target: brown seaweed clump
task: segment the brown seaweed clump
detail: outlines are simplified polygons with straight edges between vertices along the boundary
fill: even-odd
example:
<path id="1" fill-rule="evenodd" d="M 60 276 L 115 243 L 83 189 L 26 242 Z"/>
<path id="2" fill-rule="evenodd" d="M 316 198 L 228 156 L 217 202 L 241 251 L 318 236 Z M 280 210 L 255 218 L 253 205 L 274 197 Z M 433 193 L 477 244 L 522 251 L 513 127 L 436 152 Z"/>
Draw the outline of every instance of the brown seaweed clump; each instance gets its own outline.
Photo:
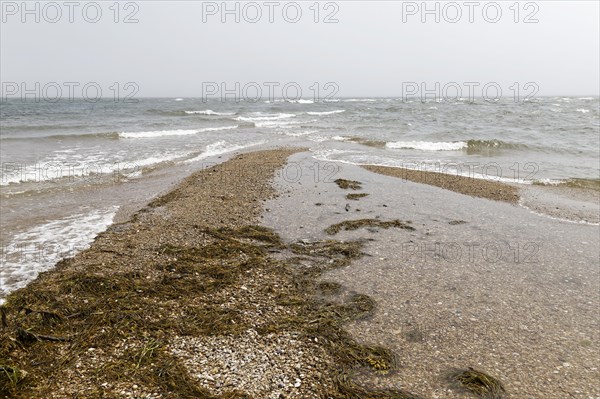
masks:
<path id="1" fill-rule="evenodd" d="M 12 390 L 16 388 L 21 381 L 27 376 L 27 372 L 21 370 L 15 367 L 8 366 L 4 365 L 0 365 L 0 392 L 7 392 Z"/>
<path id="2" fill-rule="evenodd" d="M 340 293 L 342 289 L 342 287 L 339 283 L 327 281 L 326 281 L 319 283 L 317 287 L 322 294 L 327 295 L 334 295 Z"/>
<path id="3" fill-rule="evenodd" d="M 363 198 L 369 195 L 368 193 L 351 193 L 346 195 L 346 199 L 351 200 L 355 200 L 355 201 L 361 198 Z"/>
<path id="4" fill-rule="evenodd" d="M 325 232 L 330 235 L 334 235 L 343 230 L 356 230 L 363 227 L 370 227 L 387 229 L 392 227 L 404 229 L 412 231 L 416 229 L 409 224 L 412 222 L 408 221 L 404 222 L 397 219 L 390 221 L 383 221 L 376 219 L 359 219 L 357 220 L 345 221 L 340 223 L 334 224 L 325 229 Z"/>
<path id="5" fill-rule="evenodd" d="M 495 378 L 485 373 L 470 367 L 466 369 L 459 369 L 451 371 L 449 375 L 450 382 L 458 388 L 471 392 L 484 399 L 503 399 L 505 396 L 505 389 L 502 383 Z"/>
<path id="6" fill-rule="evenodd" d="M 362 188 L 361 183 L 357 181 L 351 180 L 342 179 L 338 179 L 334 181 L 341 189 L 345 189 L 358 190 Z"/>
<path id="7" fill-rule="evenodd" d="M 453 225 L 458 225 L 467 223 L 466 221 L 462 220 L 453 220 L 449 222 L 448 223 L 448 224 Z"/>

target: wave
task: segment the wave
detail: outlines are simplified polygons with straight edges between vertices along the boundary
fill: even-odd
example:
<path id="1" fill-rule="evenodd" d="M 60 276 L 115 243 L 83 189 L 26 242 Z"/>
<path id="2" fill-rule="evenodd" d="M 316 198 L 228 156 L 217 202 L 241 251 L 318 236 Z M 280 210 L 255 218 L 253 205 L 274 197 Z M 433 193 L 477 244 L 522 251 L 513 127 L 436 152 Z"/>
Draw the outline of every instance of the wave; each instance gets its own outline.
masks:
<path id="1" fill-rule="evenodd" d="M 99 133 L 91 133 L 69 134 L 65 134 L 42 136 L 34 136 L 14 137 L 10 137 L 2 138 L 3 142 L 5 140 L 15 141 L 22 140 L 48 140 L 46 139 L 55 140 L 71 140 L 94 139 L 109 139 L 113 140 L 119 138 L 119 132 L 101 132 Z"/>
<path id="2" fill-rule="evenodd" d="M 152 114 L 160 115 L 165 116 L 176 116 L 181 117 L 197 115 L 216 116 L 230 116 L 235 115 L 235 112 L 219 112 L 208 109 L 204 110 L 173 110 L 153 109 L 149 109 L 145 112 Z"/>
<path id="3" fill-rule="evenodd" d="M 117 205 L 87 213 L 78 214 L 47 222 L 15 235 L 11 243 L 3 249 L 3 266 L 0 271 L 0 279 L 3 283 L 0 289 L 0 306 L 3 302 L 2 296 L 25 286 L 37 277 L 39 273 L 51 269 L 56 263 L 62 259 L 70 257 L 87 248 L 96 236 L 111 224 L 118 209 Z M 42 248 L 45 256 L 35 256 Z M 23 262 L 23 258 L 27 258 L 28 262 Z"/>
<path id="4" fill-rule="evenodd" d="M 271 121 L 291 118 L 297 116 L 294 114 L 281 113 L 275 114 L 266 114 L 259 112 L 252 114 L 255 116 L 241 116 L 234 119 L 240 121 L 250 122 L 261 121 Z"/>
<path id="5" fill-rule="evenodd" d="M 61 130 L 68 129 L 72 130 L 77 129 L 83 129 L 88 128 L 88 125 L 82 124 L 78 124 L 68 125 L 62 126 L 57 124 L 43 125 L 32 125 L 22 124 L 24 125 L 8 126 L 3 125 L 3 133 L 7 131 L 13 132 L 14 131 L 34 131 L 57 130 Z"/>
<path id="6" fill-rule="evenodd" d="M 213 111 L 209 109 L 205 110 L 193 111 L 184 111 L 185 114 L 190 115 L 198 114 L 205 115 L 225 116 L 228 116 L 235 115 L 235 113 L 219 112 Z"/>
<path id="7" fill-rule="evenodd" d="M 300 127 L 303 122 L 299 121 L 290 121 L 280 120 L 277 120 L 273 121 L 254 122 L 255 126 L 256 127 L 279 128 L 287 129 L 296 127 Z"/>
<path id="8" fill-rule="evenodd" d="M 472 139 L 467 141 L 467 153 L 489 152 L 493 150 L 506 150 L 525 149 L 529 147 L 525 144 L 519 143 L 511 143 L 493 139 L 494 140 L 482 140 Z"/>
<path id="9" fill-rule="evenodd" d="M 198 129 L 191 129 L 185 130 L 181 129 L 173 130 L 153 131 L 135 132 L 125 132 L 119 133 L 119 137 L 132 139 L 139 138 L 155 138 L 169 136 L 194 135 L 200 133 L 216 131 L 227 130 L 235 129 L 239 127 L 237 124 L 233 126 L 227 126 L 217 127 Z"/>
<path id="10" fill-rule="evenodd" d="M 287 103 L 306 104 L 313 104 L 314 100 L 306 99 L 302 99 L 294 100 L 296 99 L 291 99 L 279 98 L 281 99 L 267 100 L 263 102 L 267 104 L 272 103 Z"/>
<path id="11" fill-rule="evenodd" d="M 43 140 L 78 140 L 95 139 L 116 140 L 120 138 L 132 139 L 133 138 L 153 138 L 165 136 L 191 135 L 199 133 L 234 129 L 240 127 L 240 124 L 237 125 L 204 128 L 196 129 L 181 129 L 157 131 L 127 132 L 107 132 L 91 133 L 69 134 L 63 134 L 43 136 L 6 137 L 1 139 L 4 141 Z M 245 123 L 244 126 L 253 127 L 254 123 Z"/>
<path id="12" fill-rule="evenodd" d="M 292 131 L 288 130 L 283 132 L 284 135 L 292 137 L 297 137 L 308 136 L 319 132 L 319 130 L 290 130 Z"/>
<path id="13" fill-rule="evenodd" d="M 12 169 L 7 167 L 0 172 L 0 187 L 13 186 L 28 183 L 34 183 L 24 191 L 63 187 L 70 189 L 76 184 L 80 183 L 91 184 L 102 184 L 114 178 L 115 173 L 121 174 L 121 180 L 139 177 L 148 170 L 156 169 L 159 165 L 178 161 L 190 156 L 191 152 L 164 152 L 158 156 L 151 155 L 147 157 L 133 160 L 114 159 L 112 160 L 106 159 L 106 154 L 88 154 L 81 156 L 73 153 L 73 148 L 55 152 L 53 157 L 37 163 L 27 164 L 20 164 Z M 6 191 L 2 194 L 14 195 L 19 193 Z M 57 183 L 50 185 L 41 183 Z"/>
<path id="14" fill-rule="evenodd" d="M 306 112 L 306 114 L 311 115 L 330 115 L 334 114 L 341 113 L 345 112 L 345 110 L 335 110 L 331 111 L 313 112 Z"/>
<path id="15" fill-rule="evenodd" d="M 590 178 L 570 178 L 572 179 L 560 180 L 538 180 L 533 182 L 534 185 L 550 186 L 554 186 L 574 188 L 590 189 L 596 191 L 600 191 L 600 179 Z"/>
<path id="16" fill-rule="evenodd" d="M 301 99 L 295 100 L 285 99 L 284 101 L 289 103 L 306 104 L 313 104 L 314 102 L 314 100 L 306 99 Z"/>
<path id="17" fill-rule="evenodd" d="M 371 140 L 359 137 L 351 137 L 346 140 L 348 141 L 371 147 L 378 148 L 385 148 L 387 144 L 385 141 L 373 140 Z"/>
<path id="18" fill-rule="evenodd" d="M 385 147 L 393 149 L 408 149 L 428 151 L 457 151 L 462 149 L 467 148 L 467 143 L 459 141 L 457 142 L 438 142 L 416 141 L 400 141 L 398 142 L 390 142 L 386 143 Z"/>
<path id="19" fill-rule="evenodd" d="M 374 102 L 378 101 L 376 99 L 364 98 L 365 99 L 357 98 L 353 98 L 349 99 L 344 99 L 341 101 L 346 102 Z"/>
<path id="20" fill-rule="evenodd" d="M 207 145 L 204 151 L 195 157 L 185 161 L 186 163 L 190 163 L 198 161 L 205 159 L 209 157 L 220 155 L 230 152 L 265 143 L 265 141 L 260 141 L 255 143 L 251 143 L 242 145 L 230 144 L 223 140 Z"/>
<path id="21" fill-rule="evenodd" d="M 494 150 L 511 149 L 520 149 L 527 148 L 525 144 L 511 143 L 498 140 L 480 140 L 473 139 L 466 141 L 440 142 L 416 141 L 411 141 L 389 142 L 384 147 L 394 149 L 409 149 L 425 151 L 455 151 L 466 150 L 468 154 L 473 154 L 483 152 L 489 152 Z"/>
<path id="22" fill-rule="evenodd" d="M 591 112 L 587 109 L 580 108 L 575 110 L 577 111 L 575 112 L 586 113 Z"/>

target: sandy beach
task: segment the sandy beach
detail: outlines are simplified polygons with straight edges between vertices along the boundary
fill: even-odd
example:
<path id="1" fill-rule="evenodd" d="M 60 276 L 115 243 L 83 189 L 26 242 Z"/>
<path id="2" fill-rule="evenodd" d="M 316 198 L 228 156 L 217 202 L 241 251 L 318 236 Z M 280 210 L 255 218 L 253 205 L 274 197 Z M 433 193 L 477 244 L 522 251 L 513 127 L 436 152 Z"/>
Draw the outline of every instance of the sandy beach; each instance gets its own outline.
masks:
<path id="1" fill-rule="evenodd" d="M 405 170 L 340 164 L 333 174 L 315 175 L 313 154 L 299 148 L 258 151 L 239 155 L 219 165 L 194 173 L 170 191 L 100 234 L 89 249 L 47 271 L 26 287 L 10 294 L 2 308 L 0 339 L 0 395 L 17 398 L 311 398 L 600 398 L 598 313 L 599 293 L 597 226 L 551 219 L 519 205 L 519 194 L 513 186 L 474 179 L 432 176 L 421 182 Z M 495 390 L 461 384 L 457 375 L 474 368 L 495 383 Z"/>
<path id="2" fill-rule="evenodd" d="M 533 212 L 500 193 L 507 185 L 466 178 L 453 185 L 459 179 L 399 169 L 355 166 L 344 164 L 336 176 L 361 182 L 361 190 L 342 190 L 330 182 L 316 182 L 310 176 L 293 186 L 280 181 L 281 189 L 287 188 L 288 194 L 273 201 L 266 222 L 286 240 L 319 239 L 325 236 L 323 228 L 350 219 L 409 220 L 416 230 L 370 228 L 337 233 L 334 238 L 344 240 L 365 239 L 367 256 L 354 262 L 348 267 L 328 272 L 325 278 L 342 284 L 346 292 L 358 292 L 371 296 L 378 304 L 372 319 L 351 322 L 348 329 L 360 342 L 387 346 L 400 356 L 400 365 L 397 373 L 383 378 L 362 376 L 361 381 L 371 386 L 393 386 L 430 398 L 474 397 L 448 388 L 446 374 L 452 368 L 473 367 L 487 372 L 505 382 L 507 398 L 595 398 L 599 396 L 598 319 L 599 291 L 597 226 L 566 221 L 572 212 L 556 212 L 553 219 Z M 309 156 L 298 154 L 289 159 L 299 164 L 311 162 Z M 356 201 L 346 200 L 348 192 L 369 194 Z M 584 203 L 594 210 L 594 199 Z M 470 190 L 475 196 L 457 194 Z M 414 183 L 421 176 L 426 184 Z M 437 188 L 446 186 L 454 191 Z"/>

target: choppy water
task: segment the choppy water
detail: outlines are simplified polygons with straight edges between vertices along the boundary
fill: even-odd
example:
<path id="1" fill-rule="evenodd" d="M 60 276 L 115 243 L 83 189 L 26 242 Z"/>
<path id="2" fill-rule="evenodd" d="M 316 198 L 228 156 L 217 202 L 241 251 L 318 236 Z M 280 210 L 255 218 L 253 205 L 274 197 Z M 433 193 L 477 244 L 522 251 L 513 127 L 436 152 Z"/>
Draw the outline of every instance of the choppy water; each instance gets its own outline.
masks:
<path id="1" fill-rule="evenodd" d="M 55 103 L 14 101 L 2 102 L 0 110 L 0 133 L 3 263 L 0 273 L 0 295 L 34 277 L 38 271 L 48 267 L 48 262 L 19 263 L 7 258 L 25 237 L 27 242 L 60 242 L 63 248 L 83 248 L 95 234 L 109 223 L 117 208 L 139 194 L 139 187 L 150 174 L 189 166 L 188 171 L 205 158 L 253 146 L 299 145 L 310 146 L 318 160 L 410 167 L 527 184 L 535 182 L 567 182 L 597 186 L 599 181 L 600 115 L 598 98 L 564 97 L 547 97 L 519 103 L 507 100 L 490 103 L 482 100 L 447 102 L 403 101 L 399 99 L 343 99 L 315 102 L 309 100 L 244 103 L 213 101 L 205 102 L 200 99 L 141 99 L 136 103 L 116 103 L 109 100 L 91 103 L 82 100 Z"/>

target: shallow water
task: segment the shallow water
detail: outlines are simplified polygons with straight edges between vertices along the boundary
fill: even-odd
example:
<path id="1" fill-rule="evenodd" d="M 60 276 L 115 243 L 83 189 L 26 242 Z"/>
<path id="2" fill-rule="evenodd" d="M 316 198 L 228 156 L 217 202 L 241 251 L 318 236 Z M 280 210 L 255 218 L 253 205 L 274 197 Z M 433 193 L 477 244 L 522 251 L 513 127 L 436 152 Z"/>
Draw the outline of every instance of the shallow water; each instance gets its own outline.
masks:
<path id="1" fill-rule="evenodd" d="M 312 166 L 299 172 L 319 180 L 331 178 L 343 165 L 370 164 L 401 166 L 517 183 L 568 181 L 573 178 L 597 187 L 600 137 L 598 98 L 552 97 L 517 103 L 506 101 L 490 103 L 481 100 L 448 102 L 403 101 L 399 99 L 343 99 L 318 102 L 307 100 L 297 102 L 225 103 L 218 101 L 204 102 L 200 99 L 142 99 L 136 103 L 116 103 L 106 100 L 91 104 L 81 100 L 59 103 L 4 101 L 0 110 L 0 155 L 2 159 L 0 185 L 2 266 L 0 294 L 16 287 L 51 265 L 64 253 L 72 253 L 86 246 L 97 232 L 103 229 L 111 218 L 135 209 L 193 171 L 224 159 L 234 151 L 289 145 L 309 147 L 315 154 Z M 298 169 L 293 166 L 285 170 L 289 181 L 295 181 Z M 48 258 L 42 262 L 27 259 Z"/>
<path id="2" fill-rule="evenodd" d="M 403 388 L 426 397 L 457 398 L 457 392 L 449 390 L 443 376 L 453 367 L 472 367 L 488 372 L 504 382 L 512 398 L 587 398 L 600 396 L 597 380 L 600 376 L 597 355 L 600 343 L 597 314 L 600 298 L 598 226 L 571 223 L 538 215 L 521 206 L 466 196 L 441 189 L 372 173 L 353 165 L 343 165 L 335 177 L 357 180 L 363 183 L 360 191 L 343 190 L 331 181 L 316 181 L 311 175 L 292 183 L 280 178 L 277 185 L 282 195 L 268 203 L 263 221 L 289 242 L 332 238 L 342 240 L 366 239 L 365 256 L 348 266 L 328 273 L 323 279 L 341 283 L 346 291 L 370 295 L 378 303 L 373 319 L 349 323 L 350 332 L 362 342 L 387 346 L 400 356 L 400 369 L 393 376 L 370 378 L 367 382 L 386 387 Z M 415 231 L 400 229 L 361 229 L 329 236 L 322 231 L 331 224 L 361 218 L 410 221 Z M 307 169 L 314 162 L 309 153 L 293 155 L 290 160 Z M 344 196 L 350 192 L 362 192 L 370 195 L 357 201 L 348 201 Z"/>

